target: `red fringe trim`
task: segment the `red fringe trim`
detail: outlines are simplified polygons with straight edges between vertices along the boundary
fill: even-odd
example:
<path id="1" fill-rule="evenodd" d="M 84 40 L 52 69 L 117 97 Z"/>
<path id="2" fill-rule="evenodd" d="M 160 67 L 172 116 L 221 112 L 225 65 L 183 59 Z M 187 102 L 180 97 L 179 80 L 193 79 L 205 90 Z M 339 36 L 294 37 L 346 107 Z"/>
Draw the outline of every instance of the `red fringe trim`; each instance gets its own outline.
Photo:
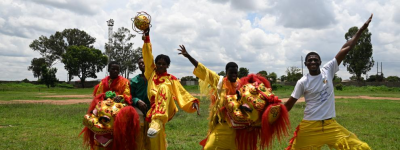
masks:
<path id="1" fill-rule="evenodd" d="M 140 126 L 140 122 L 139 117 L 135 109 L 131 106 L 127 106 L 123 108 L 122 108 L 118 114 L 117 115 L 114 122 L 113 141 L 113 149 L 117 150 L 124 149 L 136 149 L 136 143 L 135 139 L 136 139 L 139 132 Z"/>
<path id="2" fill-rule="evenodd" d="M 238 89 L 239 89 L 243 86 L 247 84 L 257 82 L 261 84 L 262 82 L 267 88 L 271 88 L 270 82 L 262 76 L 258 74 L 249 74 L 248 76 L 244 77 L 241 78 L 239 84 Z"/>
<path id="3" fill-rule="evenodd" d="M 89 148 L 89 146 L 92 150 L 95 144 L 94 141 L 94 133 L 86 127 L 84 127 L 84 128 L 79 135 L 79 137 L 82 133 L 84 134 L 83 137 L 83 145 L 85 148 Z"/>
<path id="4" fill-rule="evenodd" d="M 202 150 L 204 150 L 204 148 L 208 139 L 208 135 L 206 138 L 199 142 L 199 143 L 202 147 Z"/>
<path id="5" fill-rule="evenodd" d="M 273 104 L 268 106 L 268 107 L 264 112 L 262 116 L 261 132 L 261 140 L 260 145 L 262 149 L 267 148 L 271 148 L 272 146 L 272 142 L 274 138 L 275 135 L 279 142 L 283 139 L 284 136 L 288 136 L 288 129 L 290 129 L 290 123 L 287 109 L 286 108 L 283 104 Z M 280 105 L 281 109 L 280 115 L 276 121 L 272 124 L 269 123 L 269 120 L 268 115 L 272 106 L 277 106 L 275 105 Z"/>
<path id="6" fill-rule="evenodd" d="M 253 128 L 240 129 L 236 129 L 236 140 L 237 146 L 239 150 L 257 150 L 257 143 L 261 133 L 260 130 L 261 130 L 260 128 L 252 127 Z"/>
<path id="7" fill-rule="evenodd" d="M 296 138 L 299 131 L 299 129 L 300 125 L 299 124 L 296 128 L 296 132 L 295 130 L 294 135 L 291 139 L 289 143 L 289 146 L 284 150 L 290 150 L 292 147 L 293 143 Z"/>

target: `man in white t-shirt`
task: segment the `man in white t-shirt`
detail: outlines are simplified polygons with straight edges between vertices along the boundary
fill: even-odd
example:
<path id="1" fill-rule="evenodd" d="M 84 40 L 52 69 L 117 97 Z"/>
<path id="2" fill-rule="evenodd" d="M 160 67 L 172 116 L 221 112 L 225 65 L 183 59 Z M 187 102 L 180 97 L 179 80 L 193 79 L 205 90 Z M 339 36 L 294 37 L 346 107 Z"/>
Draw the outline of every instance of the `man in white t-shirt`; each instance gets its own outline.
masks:
<path id="1" fill-rule="evenodd" d="M 333 85 L 332 81 L 335 73 L 339 70 L 339 66 L 342 61 L 350 50 L 354 47 L 361 34 L 368 26 L 372 19 L 372 14 L 369 19 L 364 24 L 351 39 L 346 42 L 336 56 L 321 68 L 320 69 L 321 61 L 320 57 L 316 52 L 311 52 L 306 55 L 304 64 L 308 67 L 309 73 L 301 78 L 297 83 L 294 90 L 289 100 L 284 104 L 289 112 L 293 106 L 300 97 L 304 95 L 306 106 L 303 119 L 297 128 L 293 137 L 290 141 L 290 145 L 286 148 L 287 150 L 304 149 L 321 149 L 322 146 L 326 144 L 331 148 L 340 149 L 370 149 L 368 144 L 358 139 L 354 133 L 350 132 L 339 124 L 333 119 L 336 115 L 335 110 L 335 101 Z"/>

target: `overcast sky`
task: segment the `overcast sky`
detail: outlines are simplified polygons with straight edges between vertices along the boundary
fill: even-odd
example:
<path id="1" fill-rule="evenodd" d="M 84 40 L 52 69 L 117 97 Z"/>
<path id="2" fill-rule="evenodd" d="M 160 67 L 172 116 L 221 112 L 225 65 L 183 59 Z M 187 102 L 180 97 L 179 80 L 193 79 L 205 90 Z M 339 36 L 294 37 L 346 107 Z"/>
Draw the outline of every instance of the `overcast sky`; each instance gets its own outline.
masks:
<path id="1" fill-rule="evenodd" d="M 114 18 L 114 31 L 121 27 L 131 28 L 131 18 L 135 16 L 138 11 L 147 11 L 152 17 L 152 26 L 151 38 L 154 55 L 165 54 L 170 56 L 172 62 L 168 72 L 180 78 L 184 76 L 191 75 L 194 67 L 186 58 L 177 54 L 178 44 L 184 44 L 191 55 L 209 68 L 218 73 L 223 70 L 227 62 L 234 61 L 241 67 L 247 67 L 253 74 L 265 69 L 268 73 L 275 72 L 279 76 L 286 75 L 285 70 L 291 66 L 301 67 L 301 57 L 312 51 L 318 52 L 324 64 L 333 58 L 345 42 L 344 35 L 350 27 L 356 26 L 360 27 L 367 20 L 371 13 L 375 13 L 369 28 L 373 46 L 373 57 L 376 62 L 383 62 L 383 72 L 385 76 L 400 76 L 400 34 L 400 0 L 340 0 L 336 1 L 322 0 L 232 0 L 176 0 L 172 1 L 160 0 L 120 0 L 116 1 L 96 0 L 0 0 L 0 65 L 0 80 L 21 80 L 25 79 L 34 80 L 33 73 L 27 69 L 32 59 L 40 57 L 39 53 L 29 48 L 29 44 L 42 35 L 48 36 L 68 28 L 77 28 L 86 32 L 96 38 L 95 48 L 104 51 L 104 45 L 108 37 L 108 27 L 106 21 Z M 57 63 L 57 78 L 64 82 L 67 78 L 67 73 L 62 63 Z M 348 79 L 351 75 L 341 63 L 340 70 L 337 74 L 344 79 Z M 141 47 L 143 43 L 136 32 L 137 36 L 132 41 L 136 47 Z M 376 63 L 368 74 L 376 74 Z M 105 78 L 105 71 L 97 74 L 99 79 Z M 79 80 L 76 76 L 73 80 Z M 135 72 L 131 77 L 139 72 Z"/>

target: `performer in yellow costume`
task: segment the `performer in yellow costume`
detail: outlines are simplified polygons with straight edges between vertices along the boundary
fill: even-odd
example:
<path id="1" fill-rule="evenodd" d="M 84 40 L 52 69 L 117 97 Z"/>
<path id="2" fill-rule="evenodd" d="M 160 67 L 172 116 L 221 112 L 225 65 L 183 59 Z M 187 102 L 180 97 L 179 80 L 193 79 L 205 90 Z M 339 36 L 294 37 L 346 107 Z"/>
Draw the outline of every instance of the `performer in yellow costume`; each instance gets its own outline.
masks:
<path id="1" fill-rule="evenodd" d="M 287 150 L 308 150 L 321 149 L 322 145 L 327 145 L 331 148 L 342 150 L 369 150 L 370 148 L 368 144 L 358 139 L 356 135 L 337 123 L 334 117 L 336 117 L 335 106 L 335 101 L 333 85 L 332 81 L 335 74 L 339 69 L 340 64 L 347 54 L 356 44 L 362 33 L 368 26 L 372 19 L 372 15 L 349 41 L 345 43 L 335 57 L 320 68 L 321 62 L 320 56 L 315 52 L 311 52 L 306 55 L 304 64 L 308 67 L 309 73 L 297 81 L 295 88 L 285 105 L 289 111 L 300 97 L 304 95 L 306 106 L 303 119 L 298 127 L 297 127 L 293 137 L 290 141 L 290 144 L 287 148 Z"/>
<path id="2" fill-rule="evenodd" d="M 200 142 L 205 150 L 227 149 L 232 150 L 255 150 L 259 147 L 264 148 L 271 147 L 273 138 L 277 137 L 280 141 L 284 135 L 288 135 L 287 130 L 290 125 L 286 108 L 281 103 L 277 96 L 272 95 L 270 83 L 266 79 L 258 75 L 251 74 L 239 80 L 237 77 L 238 73 L 238 67 L 236 63 L 232 62 L 228 63 L 225 68 L 227 76 L 223 77 L 210 70 L 190 56 L 182 44 L 179 50 L 182 55 L 188 58 L 195 67 L 193 72 L 199 79 L 200 89 L 202 94 L 210 94 L 211 104 L 210 103 L 209 130 L 208 135 L 206 139 Z"/>
<path id="3" fill-rule="evenodd" d="M 176 77 L 172 75 L 167 73 L 167 68 L 169 67 L 170 61 L 169 57 L 165 55 L 161 54 L 156 57 L 155 62 L 153 61 L 152 46 L 150 42 L 149 32 L 149 28 L 146 32 L 144 42 L 142 52 L 145 68 L 144 74 L 148 82 L 148 86 L 147 90 L 150 103 L 150 108 L 146 116 L 146 121 L 150 122 L 149 129 L 146 135 L 150 137 L 151 149 L 154 150 L 166 150 L 167 145 L 166 138 L 165 129 L 165 125 L 168 121 L 172 119 L 178 109 L 174 102 L 175 100 L 181 109 L 189 113 L 197 112 L 199 107 L 199 100 L 188 93 L 179 82 Z"/>

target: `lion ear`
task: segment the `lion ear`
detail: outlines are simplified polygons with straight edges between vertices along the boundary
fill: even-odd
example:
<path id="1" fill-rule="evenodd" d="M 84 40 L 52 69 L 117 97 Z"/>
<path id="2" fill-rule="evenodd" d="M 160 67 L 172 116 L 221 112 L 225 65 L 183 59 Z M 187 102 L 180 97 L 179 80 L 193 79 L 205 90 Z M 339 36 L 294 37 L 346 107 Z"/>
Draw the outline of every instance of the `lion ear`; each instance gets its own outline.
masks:
<path id="1" fill-rule="evenodd" d="M 113 130 L 114 140 L 113 149 L 124 149 L 127 147 L 132 147 L 132 148 L 136 147 L 136 142 L 131 142 L 135 140 L 139 134 L 140 124 L 139 116 L 135 109 L 131 106 L 127 106 L 123 108 L 119 111 L 119 112 L 115 118 L 114 125 L 114 132 Z"/>

